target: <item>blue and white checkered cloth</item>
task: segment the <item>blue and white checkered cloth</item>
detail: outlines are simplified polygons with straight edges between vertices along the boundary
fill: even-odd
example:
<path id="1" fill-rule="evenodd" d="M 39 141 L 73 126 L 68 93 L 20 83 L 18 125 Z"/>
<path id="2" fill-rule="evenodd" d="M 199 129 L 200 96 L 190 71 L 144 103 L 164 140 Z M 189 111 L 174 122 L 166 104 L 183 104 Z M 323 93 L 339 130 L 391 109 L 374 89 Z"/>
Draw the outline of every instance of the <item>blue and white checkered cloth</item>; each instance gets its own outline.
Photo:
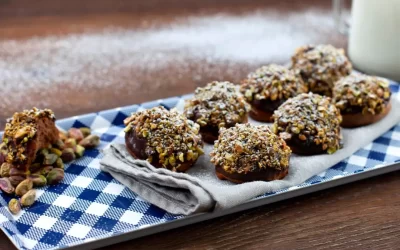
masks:
<path id="1" fill-rule="evenodd" d="M 37 190 L 37 202 L 14 217 L 8 210 L 7 205 L 11 197 L 1 193 L 0 224 L 1 228 L 15 245 L 20 249 L 44 249 L 65 247 L 137 230 L 142 228 L 183 218 L 183 216 L 170 214 L 159 208 L 148 203 L 116 181 L 108 174 L 99 170 L 99 162 L 102 156 L 100 150 L 110 143 L 124 143 L 123 120 L 133 112 L 158 105 L 162 105 L 168 108 L 173 108 L 182 97 L 175 97 L 166 99 L 74 117 L 59 121 L 58 126 L 66 130 L 72 127 L 90 127 L 101 139 L 101 143 L 98 149 L 86 150 L 84 157 L 65 166 L 65 177 L 61 184 L 54 186 L 47 186 Z M 345 176 L 358 174 L 385 162 L 389 163 L 400 159 L 400 125 L 397 125 L 370 144 L 356 152 L 355 154 L 324 172 L 311 178 L 301 185 L 273 193 L 269 193 L 257 198 L 265 198 L 291 190 L 308 186 L 334 179 L 339 179 Z M 399 92 L 399 85 L 392 82 L 391 87 L 393 93 Z"/>

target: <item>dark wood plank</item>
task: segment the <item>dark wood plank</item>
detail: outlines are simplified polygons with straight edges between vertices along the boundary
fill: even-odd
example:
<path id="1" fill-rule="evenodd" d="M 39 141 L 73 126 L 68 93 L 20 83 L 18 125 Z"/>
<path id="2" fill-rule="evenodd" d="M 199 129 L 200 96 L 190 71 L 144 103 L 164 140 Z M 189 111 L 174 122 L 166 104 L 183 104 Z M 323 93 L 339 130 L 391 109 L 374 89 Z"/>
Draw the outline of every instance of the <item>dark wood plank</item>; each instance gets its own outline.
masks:
<path id="1" fill-rule="evenodd" d="M 306 41 L 314 43 L 330 43 L 339 47 L 346 47 L 346 38 L 337 33 L 330 18 L 330 1 L 301 0 L 295 1 L 227 0 L 217 1 L 173 0 L 121 1 L 91 0 L 70 1 L 52 0 L 33 1 L 23 0 L 0 0 L 0 82 L 2 98 L 0 105 L 0 124 L 4 126 L 4 119 L 16 111 L 34 106 L 53 108 L 59 118 L 192 92 L 196 87 L 216 79 L 238 82 L 251 70 L 265 63 L 287 63 L 294 48 Z M 116 245 L 112 249 L 226 249 L 243 248 L 254 249 L 363 248 L 399 248 L 400 216 L 399 173 L 393 173 L 255 209 Z M 213 27 L 220 27 L 222 21 L 231 26 L 234 20 L 251 20 L 251 15 L 257 16 L 257 11 L 266 16 L 249 22 L 250 36 L 239 37 L 239 42 L 226 40 L 226 46 L 233 44 L 239 49 L 252 54 L 241 57 L 212 40 L 199 49 L 196 41 L 183 37 L 185 43 L 177 43 L 171 40 L 168 46 L 156 42 L 140 50 L 126 50 L 127 46 L 136 42 L 145 45 L 143 32 L 153 39 L 164 30 L 159 39 L 173 38 L 180 26 L 199 30 L 212 35 Z M 271 41 L 264 47 L 257 43 L 259 38 L 253 31 L 259 20 L 270 32 Z M 0 249 L 9 249 L 13 246 L 0 232 Z M 247 60 L 256 57 L 258 51 L 251 51 L 262 47 L 261 59 Z M 214 45 L 217 49 L 210 58 L 204 51 L 212 51 Z M 193 50 L 199 50 L 198 56 L 193 56 Z M 220 19 L 212 19 L 218 12 Z"/>

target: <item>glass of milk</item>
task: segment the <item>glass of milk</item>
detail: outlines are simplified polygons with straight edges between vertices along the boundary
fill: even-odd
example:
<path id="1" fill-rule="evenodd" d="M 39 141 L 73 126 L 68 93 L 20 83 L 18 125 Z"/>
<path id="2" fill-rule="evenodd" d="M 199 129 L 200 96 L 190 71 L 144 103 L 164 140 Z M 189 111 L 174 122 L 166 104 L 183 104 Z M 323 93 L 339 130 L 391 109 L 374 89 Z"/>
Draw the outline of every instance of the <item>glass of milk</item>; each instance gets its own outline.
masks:
<path id="1" fill-rule="evenodd" d="M 334 0 L 333 4 L 335 20 L 339 30 L 349 35 L 348 52 L 350 58 L 355 68 L 366 73 L 388 77 L 394 80 L 400 81 L 400 0 L 386 0 L 382 1 L 376 0 L 353 0 L 351 14 L 351 25 L 346 25 L 341 14 L 342 12 L 342 0 Z"/>

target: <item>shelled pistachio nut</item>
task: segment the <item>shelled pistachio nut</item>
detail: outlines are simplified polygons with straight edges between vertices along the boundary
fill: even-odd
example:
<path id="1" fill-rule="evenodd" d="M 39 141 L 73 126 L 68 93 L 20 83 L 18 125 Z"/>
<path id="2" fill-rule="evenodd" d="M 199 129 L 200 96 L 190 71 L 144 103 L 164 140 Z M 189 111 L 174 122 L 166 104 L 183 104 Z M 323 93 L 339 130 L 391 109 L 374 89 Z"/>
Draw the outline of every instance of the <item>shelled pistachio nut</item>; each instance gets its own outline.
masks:
<path id="1" fill-rule="evenodd" d="M 79 128 L 82 133 L 84 138 L 90 135 L 91 133 L 91 129 L 86 127 L 83 127 Z"/>
<path id="2" fill-rule="evenodd" d="M 35 163 L 31 164 L 31 165 L 29 169 L 31 173 L 33 173 L 39 171 L 42 167 L 43 166 L 39 163 Z"/>
<path id="3" fill-rule="evenodd" d="M 75 160 L 76 157 L 73 148 L 65 148 L 62 152 L 61 158 L 63 162 L 68 163 L 66 162 L 71 162 L 71 161 Z"/>
<path id="4" fill-rule="evenodd" d="M 30 174 L 30 171 L 29 170 L 25 171 L 20 169 L 18 169 L 14 167 L 10 169 L 9 175 L 12 176 L 23 176 L 25 177 Z"/>
<path id="5" fill-rule="evenodd" d="M 19 184 L 24 180 L 27 178 L 24 176 L 10 176 L 8 179 L 13 187 L 19 186 L 17 185 Z"/>
<path id="6" fill-rule="evenodd" d="M 77 143 L 76 139 L 72 138 L 69 138 L 65 140 L 64 145 L 65 143 L 65 148 L 74 148 L 77 144 Z"/>
<path id="7" fill-rule="evenodd" d="M 43 165 L 51 165 L 55 163 L 58 157 L 56 154 L 48 153 L 50 154 L 45 155 L 43 163 Z"/>
<path id="8" fill-rule="evenodd" d="M 15 190 L 13 186 L 11 184 L 8 178 L 0 178 L 0 189 L 4 192 L 8 194 L 13 194 Z"/>
<path id="9" fill-rule="evenodd" d="M 76 145 L 75 149 L 74 147 L 75 156 L 78 158 L 82 157 L 85 151 L 85 148 L 84 147 L 80 145 Z"/>
<path id="10" fill-rule="evenodd" d="M 47 184 L 47 180 L 45 176 L 36 174 L 32 175 L 30 175 L 29 178 L 30 179 L 32 180 L 33 186 L 34 187 L 42 187 L 46 185 Z"/>
<path id="11" fill-rule="evenodd" d="M 41 175 L 46 176 L 47 176 L 47 175 L 53 168 L 53 166 L 45 166 L 41 169 L 40 173 Z"/>
<path id="12" fill-rule="evenodd" d="M 56 148 L 51 148 L 50 151 L 51 153 L 57 155 L 59 158 L 62 154 L 62 151 L 60 149 Z"/>
<path id="13" fill-rule="evenodd" d="M 0 172 L 0 176 L 3 177 L 9 177 L 10 175 L 10 171 L 12 167 L 13 169 L 13 165 L 9 163 L 5 162 L 1 165 Z"/>
<path id="14" fill-rule="evenodd" d="M 21 196 L 22 196 L 27 193 L 27 192 L 33 188 L 33 184 L 32 180 L 28 179 L 26 179 L 19 184 L 18 185 L 15 190 L 16 195 Z"/>
<path id="15" fill-rule="evenodd" d="M 58 139 L 54 144 L 53 146 L 56 148 L 61 150 L 64 149 L 65 145 L 63 141 L 60 139 Z"/>
<path id="16" fill-rule="evenodd" d="M 86 137 L 79 142 L 79 146 L 80 145 L 87 149 L 89 148 L 93 148 L 97 147 L 100 143 L 100 137 L 97 135 L 96 135 L 93 134 Z"/>
<path id="17" fill-rule="evenodd" d="M 15 215 L 19 213 L 21 211 L 21 207 L 20 202 L 16 199 L 14 198 L 9 201 L 8 206 L 10 212 Z"/>
<path id="18" fill-rule="evenodd" d="M 83 134 L 80 129 L 74 128 L 70 128 L 68 131 L 68 136 L 71 138 L 73 138 L 78 142 L 84 138 Z"/>
<path id="19" fill-rule="evenodd" d="M 33 204 L 36 198 L 36 191 L 32 189 L 33 190 L 30 190 L 21 197 L 20 201 L 22 206 L 26 206 L 24 207 L 31 206 Z"/>
<path id="20" fill-rule="evenodd" d="M 46 179 L 47 177 L 47 183 L 50 185 L 54 185 L 59 183 L 63 180 L 64 176 L 64 170 L 59 168 L 54 168 L 53 170 L 48 173 Z"/>
<path id="21" fill-rule="evenodd" d="M 59 168 L 64 169 L 64 164 L 61 158 L 58 158 L 54 165 L 55 168 Z"/>

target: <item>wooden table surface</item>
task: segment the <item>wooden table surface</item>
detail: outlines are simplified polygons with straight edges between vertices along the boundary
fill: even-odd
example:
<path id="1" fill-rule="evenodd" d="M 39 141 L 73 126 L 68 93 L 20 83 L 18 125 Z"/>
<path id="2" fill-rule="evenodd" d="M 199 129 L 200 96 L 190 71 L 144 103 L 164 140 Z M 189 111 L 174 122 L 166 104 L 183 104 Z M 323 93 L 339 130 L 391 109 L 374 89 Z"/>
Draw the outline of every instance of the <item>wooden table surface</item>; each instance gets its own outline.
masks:
<path id="1" fill-rule="evenodd" d="M 4 127 L 4 120 L 16 111 L 34 106 L 52 108 L 59 118 L 188 93 L 212 80 L 228 80 L 237 83 L 250 71 L 261 65 L 269 63 L 287 63 L 296 47 L 308 43 L 329 43 L 339 47 L 346 47 L 347 39 L 336 31 L 331 14 L 331 2 L 315 0 L 282 1 L 258 0 L 222 0 L 218 1 L 172 0 L 121 1 L 93 0 L 44 0 L 40 1 L 20 0 L 0 0 L 0 85 L 2 98 L 0 104 L 0 125 Z M 106 249 L 260 249 L 324 249 L 328 248 L 347 249 L 400 249 L 400 215 L 400 173 L 396 172 L 227 216 L 115 245 Z M 0 250 L 14 248 L 4 234 L 0 232 Z"/>

